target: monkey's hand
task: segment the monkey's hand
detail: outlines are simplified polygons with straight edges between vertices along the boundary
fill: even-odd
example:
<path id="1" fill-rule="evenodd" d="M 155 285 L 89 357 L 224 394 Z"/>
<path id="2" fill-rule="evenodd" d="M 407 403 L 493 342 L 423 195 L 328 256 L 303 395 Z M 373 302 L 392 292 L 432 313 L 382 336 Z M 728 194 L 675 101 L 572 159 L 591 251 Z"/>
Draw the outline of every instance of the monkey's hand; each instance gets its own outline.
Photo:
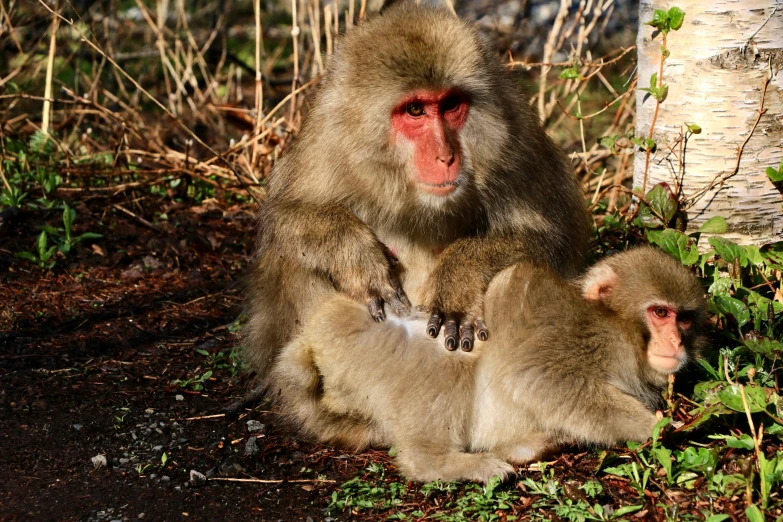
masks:
<path id="1" fill-rule="evenodd" d="M 431 313 L 427 326 L 427 333 L 430 337 L 437 338 L 442 325 L 444 332 L 445 345 L 448 350 L 456 350 L 458 346 L 465 352 L 473 350 L 475 337 L 484 342 L 488 337 L 488 330 L 483 320 L 485 285 L 483 274 L 476 273 L 464 264 L 452 266 L 452 262 L 443 258 L 430 276 L 425 289 L 424 308 Z"/>
<path id="2" fill-rule="evenodd" d="M 385 246 L 378 242 L 378 248 L 370 249 L 362 253 L 357 262 L 338 270 L 339 274 L 338 287 L 344 292 L 358 301 L 366 303 L 370 314 L 376 322 L 382 322 L 385 318 L 384 303 L 388 304 L 397 315 L 405 317 L 410 314 L 411 304 L 393 270 L 398 260 L 389 253 Z"/>

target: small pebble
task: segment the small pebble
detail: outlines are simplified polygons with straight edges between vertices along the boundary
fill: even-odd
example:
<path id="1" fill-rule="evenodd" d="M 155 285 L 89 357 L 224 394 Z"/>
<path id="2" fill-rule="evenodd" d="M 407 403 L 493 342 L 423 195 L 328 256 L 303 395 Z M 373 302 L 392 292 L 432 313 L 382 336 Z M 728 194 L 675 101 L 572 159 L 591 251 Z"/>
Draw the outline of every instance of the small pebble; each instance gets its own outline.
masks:
<path id="1" fill-rule="evenodd" d="M 76 423 L 78 424 L 73 424 L 72 426 L 75 431 L 79 431 L 84 427 L 82 426 L 84 425 Z"/>
<path id="2" fill-rule="evenodd" d="M 106 456 L 102 455 L 99 454 L 91 458 L 91 461 L 93 465 L 96 469 L 102 467 L 106 467 L 108 466 L 108 462 Z"/>
<path id="3" fill-rule="evenodd" d="M 162 445 L 158 445 L 153 447 L 153 451 L 160 451 L 164 448 L 163 447 Z"/>
<path id="4" fill-rule="evenodd" d="M 170 481 L 170 477 L 165 475 L 164 475 L 162 476 L 161 477 L 161 481 L 166 482 Z"/>
<path id="5" fill-rule="evenodd" d="M 175 400 L 178 401 L 184 401 L 184 396 L 180 394 L 176 394 L 178 395 L 175 395 Z"/>
<path id="6" fill-rule="evenodd" d="M 245 456 L 252 456 L 256 455 L 261 451 L 257 444 L 257 437 L 251 436 L 247 441 L 245 447 Z"/>
<path id="7" fill-rule="evenodd" d="M 122 465 L 128 464 L 131 461 L 127 458 L 120 458 L 119 460 L 119 464 Z"/>
<path id="8" fill-rule="evenodd" d="M 265 429 L 265 425 L 256 420 L 247 420 L 247 428 L 250 433 L 259 432 L 257 431 L 262 431 Z"/>
<path id="9" fill-rule="evenodd" d="M 190 479 L 189 481 L 193 486 L 197 486 L 206 483 L 207 479 L 205 475 L 201 473 L 196 470 L 191 470 L 189 475 Z"/>

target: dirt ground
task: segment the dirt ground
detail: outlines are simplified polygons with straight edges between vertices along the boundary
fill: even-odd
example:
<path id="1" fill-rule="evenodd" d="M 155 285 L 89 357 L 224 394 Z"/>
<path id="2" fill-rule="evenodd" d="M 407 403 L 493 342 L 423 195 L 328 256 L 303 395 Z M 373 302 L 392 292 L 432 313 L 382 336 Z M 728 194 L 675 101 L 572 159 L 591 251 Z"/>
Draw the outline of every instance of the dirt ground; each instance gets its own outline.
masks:
<path id="1" fill-rule="evenodd" d="M 381 520 L 396 512 L 418 520 L 450 509 L 469 486 L 425 496 L 414 484 L 393 509 L 326 510 L 343 483 L 357 476 L 367 476 L 370 463 L 383 463 L 387 474 L 367 478 L 371 485 L 400 481 L 385 450 L 356 454 L 300 441 L 272 408 L 264 402 L 230 420 L 222 410 L 250 390 L 253 376 L 241 368 L 235 355 L 240 339 L 236 332 L 242 304 L 242 279 L 251 254 L 254 234 L 253 205 L 181 204 L 150 196 L 107 196 L 103 193 L 84 193 L 70 203 L 78 212 L 74 233 L 95 232 L 104 237 L 80 244 L 66 256 L 58 255 L 54 270 L 42 271 L 13 253 L 31 249 L 41 223 L 58 226 L 63 211 L 24 211 L 0 227 L 0 521 L 218 520 L 331 521 L 351 519 Z M 639 504 L 640 500 L 628 483 L 607 477 L 596 478 L 596 455 L 575 449 L 562 453 L 549 467 L 555 480 L 581 482 L 600 479 L 608 505 Z M 660 520 L 673 502 L 683 512 L 713 506 L 736 520 L 744 519 L 740 497 L 706 500 L 692 491 L 666 491 L 666 505 L 658 492 L 647 492 L 633 520 Z M 524 486 L 510 484 L 520 498 L 496 513 L 499 521 L 535 513 L 537 518 L 558 518 L 535 504 L 536 496 L 525 493 Z M 520 470 L 520 479 L 542 476 L 539 472 Z"/>
<path id="2" fill-rule="evenodd" d="M 274 480 L 314 479 L 320 472 L 341 483 L 366 464 L 367 456 L 347 456 L 312 445 L 300 445 L 263 405 L 232 422 L 219 415 L 223 407 L 241 397 L 251 384 L 247 372 L 232 376 L 230 353 L 239 341 L 231 326 L 241 312 L 241 280 L 252 245 L 252 205 L 223 209 L 213 206 L 156 206 L 161 203 L 147 200 L 133 212 L 153 221 L 155 212 L 166 212 L 168 221 L 157 221 L 152 229 L 133 218 L 110 209 L 104 197 L 78 205 L 77 233 L 88 229 L 105 237 L 60 259 L 53 272 L 43 272 L 11 254 L 28 248 L 42 215 L 22 215 L 0 231 L 0 473 L 0 520 L 210 520 L 225 516 L 234 519 L 294 520 L 323 519 L 324 498 L 333 483 L 281 483 Z M 251 476 L 274 481 L 270 483 L 213 482 L 198 488 L 190 482 L 191 469 L 206 474 L 218 465 L 217 475 Z M 173 385 L 171 381 L 203 375 L 208 370 L 214 371 L 201 390 Z M 247 457 L 248 421 L 254 420 L 256 444 Z M 45 218 L 55 226 L 62 212 L 54 211 Z"/>

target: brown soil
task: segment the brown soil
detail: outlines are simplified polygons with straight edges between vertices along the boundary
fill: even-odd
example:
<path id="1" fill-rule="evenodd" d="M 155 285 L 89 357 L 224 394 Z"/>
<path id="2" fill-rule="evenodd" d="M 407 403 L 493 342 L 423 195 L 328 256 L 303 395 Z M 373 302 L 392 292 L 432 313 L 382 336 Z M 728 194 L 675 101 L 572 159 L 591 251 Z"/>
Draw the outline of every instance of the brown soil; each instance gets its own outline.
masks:
<path id="1" fill-rule="evenodd" d="M 233 377 L 228 355 L 239 339 L 229 328 L 241 312 L 241 278 L 252 246 L 252 207 L 185 206 L 148 200 L 132 212 L 152 222 L 156 212 L 166 212 L 168 221 L 155 221 L 157 231 L 111 209 L 103 197 L 78 206 L 77 234 L 88 230 L 105 236 L 60 258 L 53 271 L 42 271 L 12 255 L 15 251 L 32 250 L 38 223 L 60 224 L 61 212 L 26 213 L 0 230 L 0 472 L 0 520 L 170 520 L 259 519 L 306 520 L 308 516 L 323 518 L 324 498 L 334 484 L 212 482 L 200 488 L 189 484 L 190 469 L 205 473 L 232 456 L 242 469 L 238 476 L 266 479 L 312 479 L 321 472 L 342 483 L 366 463 L 366 456 L 346 457 L 315 446 L 299 445 L 263 405 L 233 421 L 223 418 L 187 419 L 218 414 L 247 390 L 251 378 L 246 372 Z M 266 425 L 258 435 L 258 455 L 244 457 L 250 418 Z M 214 372 L 201 391 L 172 385 L 172 381 L 201 375 L 209 369 Z M 216 364 L 196 350 L 225 354 Z M 104 454 L 109 466 L 94 467 L 91 458 Z"/>

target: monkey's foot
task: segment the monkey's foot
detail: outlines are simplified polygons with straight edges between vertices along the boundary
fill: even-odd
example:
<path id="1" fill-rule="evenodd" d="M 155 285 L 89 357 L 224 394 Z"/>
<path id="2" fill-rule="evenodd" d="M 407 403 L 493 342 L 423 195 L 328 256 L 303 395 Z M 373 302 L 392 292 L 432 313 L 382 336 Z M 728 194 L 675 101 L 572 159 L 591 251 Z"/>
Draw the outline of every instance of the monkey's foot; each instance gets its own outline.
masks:
<path id="1" fill-rule="evenodd" d="M 398 459 L 398 464 L 405 475 L 419 481 L 428 482 L 439 480 L 447 482 L 460 481 L 472 481 L 486 483 L 493 477 L 498 476 L 503 480 L 516 473 L 514 467 L 507 462 L 489 453 L 478 453 L 450 452 L 435 454 L 430 454 L 413 450 L 405 452 L 401 450 Z"/>

